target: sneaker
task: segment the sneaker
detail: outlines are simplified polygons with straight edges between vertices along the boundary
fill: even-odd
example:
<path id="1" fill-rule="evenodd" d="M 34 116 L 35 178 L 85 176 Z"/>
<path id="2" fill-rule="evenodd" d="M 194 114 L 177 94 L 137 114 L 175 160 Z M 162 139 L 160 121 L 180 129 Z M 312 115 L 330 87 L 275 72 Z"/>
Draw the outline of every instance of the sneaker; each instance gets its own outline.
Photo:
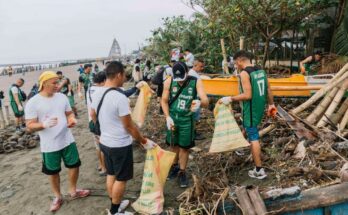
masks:
<path id="1" fill-rule="evenodd" d="M 51 204 L 50 208 L 50 212 L 53 212 L 58 211 L 63 203 L 63 202 L 62 198 L 56 198 L 58 197 L 54 198 Z"/>
<path id="2" fill-rule="evenodd" d="M 122 200 L 119 207 L 118 212 L 121 213 L 122 212 L 129 206 L 130 202 L 129 200 Z"/>
<path id="3" fill-rule="evenodd" d="M 258 171 L 257 172 L 255 167 L 254 169 L 249 171 L 248 173 L 249 177 L 259 179 L 263 179 L 267 177 L 267 175 L 264 170 L 264 168 L 262 168 Z"/>
<path id="4" fill-rule="evenodd" d="M 122 212 L 115 213 L 117 214 L 113 214 L 110 212 L 111 211 L 107 209 L 106 212 L 107 210 L 107 215 L 133 215 L 133 213 L 129 212 L 126 211 L 121 213 Z"/>
<path id="5" fill-rule="evenodd" d="M 179 183 L 181 188 L 185 188 L 188 187 L 188 180 L 185 172 L 180 172 L 179 175 Z"/>
<path id="6" fill-rule="evenodd" d="M 171 180 L 176 178 L 178 174 L 180 169 L 179 168 L 178 164 L 176 164 L 172 166 L 168 175 L 167 180 Z"/>

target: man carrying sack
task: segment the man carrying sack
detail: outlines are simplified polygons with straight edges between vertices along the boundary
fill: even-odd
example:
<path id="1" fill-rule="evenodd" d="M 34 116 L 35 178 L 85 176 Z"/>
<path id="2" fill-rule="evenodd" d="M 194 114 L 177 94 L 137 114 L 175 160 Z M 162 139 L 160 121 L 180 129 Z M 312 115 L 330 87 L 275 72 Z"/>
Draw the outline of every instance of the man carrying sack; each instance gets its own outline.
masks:
<path id="1" fill-rule="evenodd" d="M 179 179 L 180 187 L 184 188 L 188 186 L 188 180 L 185 172 L 187 165 L 189 153 L 189 149 L 194 146 L 195 132 L 194 112 L 195 112 L 201 107 L 207 107 L 209 103 L 208 99 L 203 87 L 202 81 L 188 75 L 189 70 L 185 63 L 181 62 L 176 62 L 173 67 L 173 78 L 167 79 L 164 83 L 164 88 L 162 96 L 161 104 L 165 117 L 166 117 L 167 131 L 166 143 L 172 146 L 172 152 L 176 153 L 176 158 L 169 174 L 168 179 L 173 179 L 179 175 Z M 198 94 L 199 100 L 197 97 Z"/>
<path id="2" fill-rule="evenodd" d="M 240 94 L 233 97 L 224 97 L 219 101 L 227 105 L 233 101 L 242 102 L 242 116 L 243 126 L 251 146 L 251 151 L 255 165 L 254 169 L 249 171 L 248 174 L 251 178 L 264 179 L 267 175 L 262 167 L 261 156 L 261 148 L 259 140 L 260 139 L 258 127 L 260 124 L 264 115 L 264 109 L 268 99 L 269 106 L 267 111 L 272 112 L 275 108 L 273 101 L 273 97 L 265 71 L 251 64 L 252 54 L 246 51 L 242 50 L 234 55 L 235 64 L 238 69 L 242 71 L 240 74 Z"/>

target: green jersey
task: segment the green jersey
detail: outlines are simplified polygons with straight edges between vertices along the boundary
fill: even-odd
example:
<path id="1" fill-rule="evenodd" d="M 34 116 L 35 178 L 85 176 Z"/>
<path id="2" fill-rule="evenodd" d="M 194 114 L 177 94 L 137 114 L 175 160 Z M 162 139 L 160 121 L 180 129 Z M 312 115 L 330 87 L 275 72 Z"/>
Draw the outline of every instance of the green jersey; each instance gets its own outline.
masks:
<path id="1" fill-rule="evenodd" d="M 14 97 L 14 93 L 13 95 L 12 89 L 13 87 L 17 88 L 18 92 L 18 98 L 21 104 L 23 100 L 24 102 L 24 100 L 21 89 L 16 85 L 14 84 L 12 85 L 11 86 L 9 90 L 9 98 L 11 103 L 16 103 Z"/>
<path id="2" fill-rule="evenodd" d="M 79 82 L 83 83 L 85 89 L 89 89 L 87 88 L 90 87 L 92 85 L 93 81 L 92 82 L 93 76 L 90 72 L 90 74 L 82 73 L 79 78 Z"/>
<path id="3" fill-rule="evenodd" d="M 59 79 L 59 83 L 60 85 L 63 81 L 67 81 L 66 82 L 61 89 L 60 92 L 64 94 L 67 94 L 69 90 L 68 89 L 69 80 L 65 77 L 61 78 L 63 79 Z"/>
<path id="4" fill-rule="evenodd" d="M 260 124 L 264 114 L 265 106 L 267 102 L 268 92 L 268 83 L 267 76 L 265 71 L 254 67 L 248 67 L 243 70 L 249 73 L 252 92 L 252 96 L 251 100 L 243 101 L 242 104 L 242 113 L 243 123 L 244 127 L 256 127 Z M 243 87 L 240 81 L 240 90 L 243 94 Z"/>
<path id="5" fill-rule="evenodd" d="M 189 76 L 187 80 L 184 82 L 186 82 L 184 87 L 182 91 L 178 97 L 170 106 L 170 112 L 171 116 L 190 116 L 192 115 L 191 108 L 192 101 L 196 99 L 197 97 L 197 92 L 196 87 L 197 79 L 193 77 Z M 172 79 L 170 89 L 170 101 L 175 97 L 179 90 L 182 86 L 177 82 Z"/>

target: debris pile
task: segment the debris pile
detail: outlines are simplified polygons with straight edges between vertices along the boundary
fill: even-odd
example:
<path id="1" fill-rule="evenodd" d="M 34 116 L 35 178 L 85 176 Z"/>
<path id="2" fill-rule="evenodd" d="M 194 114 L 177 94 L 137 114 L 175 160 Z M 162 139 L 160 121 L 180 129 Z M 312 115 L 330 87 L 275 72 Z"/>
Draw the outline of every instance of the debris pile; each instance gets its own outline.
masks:
<path id="1" fill-rule="evenodd" d="M 28 133 L 24 131 L 16 132 L 15 129 L 10 127 L 11 128 L 2 129 L 0 132 L 0 154 L 3 153 L 11 153 L 19 150 L 36 148 L 38 144 L 39 140 L 39 136 L 37 134 L 29 133 Z"/>

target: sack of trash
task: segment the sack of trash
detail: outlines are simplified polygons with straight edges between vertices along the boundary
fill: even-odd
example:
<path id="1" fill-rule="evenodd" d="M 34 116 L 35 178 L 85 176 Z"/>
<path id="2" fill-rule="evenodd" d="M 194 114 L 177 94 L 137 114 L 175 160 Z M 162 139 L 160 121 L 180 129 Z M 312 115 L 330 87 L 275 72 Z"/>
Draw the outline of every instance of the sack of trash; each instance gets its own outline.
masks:
<path id="1" fill-rule="evenodd" d="M 140 90 L 140 93 L 136 102 L 135 106 L 131 115 L 133 120 L 137 125 L 138 127 L 142 127 L 143 123 L 144 125 L 147 110 L 152 94 L 152 90 L 149 86 L 148 84 L 144 83 Z"/>
<path id="2" fill-rule="evenodd" d="M 131 205 L 138 213 L 143 214 L 159 214 L 163 212 L 164 198 L 163 189 L 170 169 L 175 158 L 175 153 L 164 150 L 158 146 L 154 147 L 156 148 L 147 151 L 145 163 L 141 190 L 140 197 Z"/>
<path id="3" fill-rule="evenodd" d="M 243 135 L 233 115 L 231 105 L 226 105 L 217 103 L 214 110 L 215 123 L 215 127 L 211 146 L 209 152 L 212 153 L 226 152 L 249 146 L 249 144 Z"/>

